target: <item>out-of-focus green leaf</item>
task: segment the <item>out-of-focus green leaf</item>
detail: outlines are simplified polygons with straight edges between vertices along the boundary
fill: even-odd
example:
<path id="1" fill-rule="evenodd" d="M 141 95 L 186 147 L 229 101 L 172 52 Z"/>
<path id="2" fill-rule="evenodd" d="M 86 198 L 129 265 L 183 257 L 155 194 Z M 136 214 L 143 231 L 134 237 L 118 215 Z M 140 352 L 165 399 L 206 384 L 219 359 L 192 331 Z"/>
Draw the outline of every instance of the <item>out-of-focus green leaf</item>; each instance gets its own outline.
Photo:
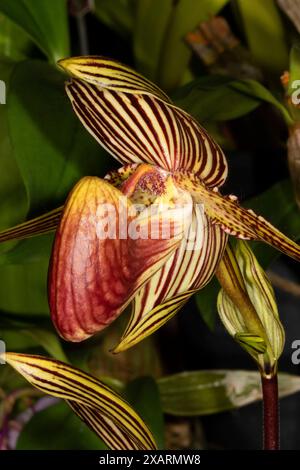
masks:
<path id="1" fill-rule="evenodd" d="M 300 240 L 300 217 L 299 210 L 295 202 L 291 183 L 288 179 L 275 185 L 265 192 L 258 196 L 246 201 L 244 204 L 245 206 L 253 209 L 256 213 L 260 213 L 276 227 L 280 229 L 284 233 L 294 240 Z M 250 242 L 251 247 L 263 268 L 266 269 L 271 262 L 277 257 L 281 255 L 279 252 L 268 245 L 257 242 Z"/>
<path id="2" fill-rule="evenodd" d="M 277 74 L 281 74 L 288 66 L 288 50 L 283 23 L 275 0 L 236 0 L 240 17 L 243 25 L 249 48 L 255 61 L 264 69 Z"/>
<path id="3" fill-rule="evenodd" d="M 164 64 L 160 64 L 160 56 L 166 31 L 171 13 L 173 8 L 173 0 L 139 0 L 137 3 L 133 41 L 136 66 L 139 71 L 150 79 L 156 82 L 159 78 L 159 68 Z"/>
<path id="4" fill-rule="evenodd" d="M 2 104 L 0 107 L 0 165 L 1 169 L 0 176 L 0 229 L 15 225 L 25 216 L 27 208 L 26 194 L 24 184 L 16 161 L 14 158 L 13 150 L 9 136 L 8 118 L 7 114 L 8 106 Z M 1 63 L 0 79 L 4 81 L 6 85 L 6 94 L 9 95 L 9 82 L 14 69 L 14 62 L 8 61 Z M 1 247 L 1 252 L 3 251 L 3 247 Z"/>
<path id="5" fill-rule="evenodd" d="M 295 202 L 293 192 L 290 181 L 286 180 L 278 183 L 260 195 L 243 203 L 246 207 L 251 208 L 257 213 L 262 215 L 274 225 L 291 238 L 295 240 L 300 240 L 300 221 L 299 210 Z M 206 288 L 196 294 L 196 301 L 199 309 L 206 322 L 213 323 L 216 317 L 216 308 L 217 296 L 220 289 L 219 283 L 215 280 L 209 283 Z M 268 245 L 260 242 L 249 242 L 259 262 L 265 270 L 276 257 L 281 256 L 279 252 Z"/>
<path id="6" fill-rule="evenodd" d="M 46 260 L 49 260 L 51 252 L 52 243 L 53 243 L 54 234 L 51 233 L 19 241 L 16 246 L 12 249 L 4 253 L 0 254 L 0 265 L 23 265 L 31 263 L 34 263 Z"/>
<path id="7" fill-rule="evenodd" d="M 16 60 L 20 60 L 25 58 L 28 51 L 32 43 L 28 35 L 19 27 L 13 22 L 9 18 L 2 14 L 0 14 L 0 56 L 4 56 Z"/>
<path id="8" fill-rule="evenodd" d="M 194 298 L 202 317 L 209 329 L 213 331 L 215 327 L 217 310 L 216 301 L 217 296 L 220 289 L 220 285 L 215 276 L 209 283 L 202 289 L 195 294 Z"/>
<path id="9" fill-rule="evenodd" d="M 165 39 L 162 47 L 160 59 L 160 73 L 158 82 L 161 87 L 167 90 L 171 90 L 177 87 L 180 83 L 191 56 L 191 51 L 185 43 L 185 35 L 192 30 L 200 23 L 209 19 L 220 11 L 228 2 L 228 0 L 182 0 L 178 2 L 173 2 L 173 9 L 165 35 Z"/>
<path id="10" fill-rule="evenodd" d="M 193 81 L 177 90 L 173 95 L 173 99 L 178 106 L 185 109 L 201 122 L 231 120 L 242 116 L 253 110 L 263 102 L 269 103 L 275 106 L 282 114 L 288 125 L 292 122 L 290 115 L 284 105 L 279 101 L 275 97 L 271 92 L 258 82 L 250 79 L 242 80 L 236 80 L 229 77 L 219 76 L 205 76 Z"/>
<path id="11" fill-rule="evenodd" d="M 9 130 L 15 158 L 18 163 L 25 183 L 31 210 L 40 210 L 48 205 L 54 206 L 63 201 L 67 193 L 75 182 L 83 175 L 92 174 L 101 174 L 101 169 L 105 168 L 104 155 L 99 146 L 86 132 L 74 114 L 64 91 L 64 77 L 50 65 L 36 61 L 25 61 L 16 65 L 9 84 L 8 107 Z"/>
<path id="12" fill-rule="evenodd" d="M 48 264 L 49 260 L 38 262 L 29 265 L 10 265 L 0 266 L 0 309 L 7 312 L 18 313 L 23 315 L 34 314 L 39 315 L 43 314 L 49 316 L 49 309 L 47 299 L 47 282 Z"/>
<path id="13" fill-rule="evenodd" d="M 133 32 L 134 24 L 135 8 L 135 4 L 136 0 L 95 0 L 95 14 L 102 22 L 121 35 L 125 37 L 129 36 Z"/>
<path id="14" fill-rule="evenodd" d="M 65 362 L 69 362 L 61 346 L 60 340 L 56 333 L 41 328 L 37 328 L 36 325 L 28 325 L 29 329 L 26 329 L 26 326 L 22 327 L 18 327 L 16 326 L 8 328 L 1 328 L 1 338 L 5 343 L 7 349 L 23 352 L 31 348 L 37 348 L 38 346 L 42 346 L 46 352 L 47 352 L 57 359 Z"/>
<path id="15" fill-rule="evenodd" d="M 107 449 L 104 443 L 83 423 L 63 401 L 58 403 L 38 413 L 26 424 L 20 435 L 17 445 L 17 450 L 98 450 Z"/>
<path id="16" fill-rule="evenodd" d="M 68 28 L 67 5 L 65 0 L 20 0 L 16 1 L 0 0 L 0 11 L 30 35 L 33 40 L 36 44 L 48 57 L 51 61 L 55 62 L 59 59 L 69 55 L 69 35 Z"/>
<path id="17" fill-rule="evenodd" d="M 151 377 L 143 377 L 134 380 L 128 384 L 125 390 L 124 395 L 127 400 L 139 414 L 149 427 L 153 434 L 159 449 L 164 449 L 164 424 L 163 415 L 159 391 L 157 384 Z"/>
<path id="18" fill-rule="evenodd" d="M 38 344 L 42 346 L 50 355 L 56 359 L 65 362 L 69 362 L 62 348 L 61 343 L 57 334 L 40 328 L 33 328 L 29 330 L 24 330 L 24 334 L 28 336 L 34 340 Z"/>
<path id="19" fill-rule="evenodd" d="M 241 407 L 261 399 L 262 397 L 260 377 L 259 373 L 255 371 L 233 370 L 202 370 L 204 371 L 186 372 L 162 378 L 157 381 L 161 396 L 163 411 L 173 415 L 182 416 L 197 416 L 213 414 Z M 279 393 L 280 397 L 287 396 L 300 391 L 300 377 L 287 374 L 279 374 Z"/>
<path id="20" fill-rule="evenodd" d="M 290 54 L 290 65 L 289 69 L 290 75 L 289 86 L 288 91 L 290 95 L 294 92 L 297 87 L 299 89 L 300 71 L 300 44 L 298 43 L 292 47 Z M 297 86 L 296 88 L 292 86 L 294 81 L 298 81 Z"/>

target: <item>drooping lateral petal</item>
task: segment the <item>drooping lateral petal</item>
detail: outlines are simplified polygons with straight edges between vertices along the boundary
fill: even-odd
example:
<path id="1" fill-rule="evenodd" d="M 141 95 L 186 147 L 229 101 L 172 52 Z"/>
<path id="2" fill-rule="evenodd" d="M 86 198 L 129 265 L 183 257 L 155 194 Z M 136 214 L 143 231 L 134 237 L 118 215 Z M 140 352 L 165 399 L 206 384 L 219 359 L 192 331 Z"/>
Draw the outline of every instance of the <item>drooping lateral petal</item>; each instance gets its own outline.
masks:
<path id="1" fill-rule="evenodd" d="M 192 117 L 180 109 L 174 106 L 155 85 L 149 86 L 149 82 L 138 76 L 130 69 L 113 61 L 109 61 L 105 59 L 94 57 L 90 63 L 90 58 L 69 58 L 59 63 L 76 78 L 67 83 L 66 90 L 75 112 L 83 124 L 99 143 L 124 164 L 133 163 L 147 162 L 171 171 L 183 168 L 194 172 L 209 186 L 219 186 L 225 181 L 227 174 L 227 165 L 225 157 L 220 147 Z"/>
<path id="2" fill-rule="evenodd" d="M 0 232 L 0 243 L 16 239 L 21 239 L 28 238 L 50 232 L 55 230 L 57 227 L 62 213 L 63 207 L 60 207 L 40 216 L 17 225 L 13 227 Z"/>
<path id="3" fill-rule="evenodd" d="M 178 185 L 191 193 L 194 199 L 198 202 L 203 204 L 205 212 L 211 219 L 214 223 L 219 225 L 227 233 L 240 239 L 264 241 L 285 254 L 300 262 L 300 246 L 286 236 L 260 215 L 255 214 L 251 209 L 246 209 L 240 206 L 236 197 L 232 195 L 228 196 L 222 196 L 217 189 L 213 190 L 206 188 L 202 182 L 192 174 L 185 174 L 182 172 L 173 176 Z"/>
<path id="4" fill-rule="evenodd" d="M 47 394 L 64 399 L 86 424 L 90 426 L 105 442 L 111 449 L 129 449 L 133 450 L 137 448 L 146 450 L 157 448 L 151 432 L 136 412 L 117 394 L 97 379 L 86 373 L 74 367 L 56 360 L 39 356 L 11 353 L 6 353 L 4 359 L 10 365 L 35 387 Z M 109 428 L 116 434 L 108 435 Z"/>
<path id="5" fill-rule="evenodd" d="M 81 341 L 109 325 L 124 309 L 136 292 L 161 266 L 178 246 L 186 226 L 191 223 L 192 204 L 190 196 L 174 186 L 168 177 L 168 193 L 157 198 L 157 204 L 138 213 L 128 198 L 120 191 L 104 180 L 94 177 L 86 177 L 79 181 L 72 191 L 66 203 L 61 221 L 56 233 L 49 274 L 49 300 L 52 319 L 60 335 L 68 341 Z M 181 207 L 173 207 L 177 196 Z"/>
<path id="6" fill-rule="evenodd" d="M 119 352 L 124 351 L 155 331 L 177 313 L 187 300 L 198 290 L 206 285 L 210 280 L 222 256 L 227 240 L 227 236 L 220 227 L 213 225 L 209 219 L 204 213 L 201 206 L 194 206 L 193 221 L 189 230 L 177 249 L 163 266 L 137 293 L 134 299 L 132 314 L 129 322 L 120 342 L 114 351 Z"/>
<path id="7" fill-rule="evenodd" d="M 143 446 L 140 441 L 135 439 L 114 423 L 114 421 L 108 418 L 93 408 L 91 408 L 74 401 L 66 400 L 68 404 L 81 420 L 91 428 L 108 446 L 112 450 L 142 450 Z"/>

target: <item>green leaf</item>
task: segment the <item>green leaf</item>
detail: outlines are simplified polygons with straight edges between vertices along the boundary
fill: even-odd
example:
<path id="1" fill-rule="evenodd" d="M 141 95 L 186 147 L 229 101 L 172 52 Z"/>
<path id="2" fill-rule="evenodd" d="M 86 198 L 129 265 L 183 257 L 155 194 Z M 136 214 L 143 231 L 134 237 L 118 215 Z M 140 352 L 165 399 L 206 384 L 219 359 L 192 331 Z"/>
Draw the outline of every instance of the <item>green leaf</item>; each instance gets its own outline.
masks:
<path id="1" fill-rule="evenodd" d="M 283 23 L 275 0 L 236 0 L 239 12 L 245 32 L 249 47 L 253 57 L 257 64 L 268 71 L 278 74 L 280 74 L 288 67 L 288 50 Z"/>
<path id="2" fill-rule="evenodd" d="M 24 185 L 16 160 L 15 161 L 12 145 L 9 136 L 7 105 L 0 105 L 0 165 L 1 169 L 0 176 L 0 230 L 8 226 L 12 226 L 19 222 L 25 216 L 27 208 L 25 189 Z M 6 88 L 7 100 L 9 95 L 9 84 L 14 68 L 14 62 L 8 61 L 1 63 L 1 79 L 6 83 Z M 3 251 L 3 246 L 0 250 Z"/>
<path id="3" fill-rule="evenodd" d="M 0 309 L 7 312 L 16 313 L 27 316 L 28 314 L 43 315 L 49 315 L 49 311 L 46 288 L 47 284 L 48 265 L 49 261 L 45 260 L 29 265 L 10 265 L 0 266 Z"/>
<path id="4" fill-rule="evenodd" d="M 42 51 L 46 54 L 51 61 L 55 62 L 60 59 L 69 55 L 69 37 L 68 28 L 67 5 L 65 0 L 38 0 L 22 0 L 14 1 L 0 0 L 0 11 L 25 31 Z"/>
<path id="5" fill-rule="evenodd" d="M 197 416 L 214 414 L 241 407 L 254 402 L 262 398 L 261 386 L 259 373 L 255 371 L 233 370 L 202 370 L 204 371 L 185 372 L 158 379 L 158 385 L 161 395 L 162 405 L 164 412 L 178 416 Z M 300 391 L 300 377 L 288 374 L 279 374 L 279 391 L 280 397 L 287 396 Z"/>
<path id="6" fill-rule="evenodd" d="M 300 71 L 300 44 L 298 43 L 291 48 L 290 57 L 290 68 L 289 66 L 290 77 L 288 89 L 289 96 L 290 95 L 297 89 L 299 89 Z M 292 86 L 294 81 L 298 81 L 296 89 Z"/>
<path id="7" fill-rule="evenodd" d="M 95 0 L 95 13 L 98 18 L 105 24 L 112 29 L 124 37 L 126 37 L 132 34 L 134 26 L 135 6 L 135 0 L 114 0 L 113 2 L 110 0 Z"/>
<path id="8" fill-rule="evenodd" d="M 14 324 L 12 320 L 12 326 L 1 328 L 1 339 L 5 342 L 7 349 L 13 349 L 20 352 L 40 346 L 47 352 L 57 359 L 65 362 L 69 362 L 64 352 L 59 338 L 56 333 L 41 328 L 37 328 L 35 324 L 30 324 L 26 325 L 24 321 L 23 326 L 17 326 L 19 323 Z"/>
<path id="9" fill-rule="evenodd" d="M 173 0 L 138 0 L 136 10 L 136 17 L 134 30 L 133 43 L 136 66 L 139 72 L 155 82 L 159 79 L 159 75 L 160 67 L 164 65 L 160 63 L 160 56 L 170 15 L 171 15 L 173 7 Z"/>
<path id="10" fill-rule="evenodd" d="M 28 35 L 19 27 L 7 17 L 1 14 L 0 15 L 0 56 L 4 56 L 11 59 L 20 60 L 25 58 L 29 50 L 32 43 Z"/>
<path id="11" fill-rule="evenodd" d="M 217 14 L 228 2 L 228 0 L 182 0 L 175 3 L 173 9 L 165 35 L 165 39 L 162 48 L 160 59 L 160 74 L 158 82 L 161 87 L 167 90 L 173 89 L 179 85 L 190 60 L 192 53 L 188 46 L 185 43 L 184 39 L 187 33 L 194 29 L 201 22 L 209 20 L 212 16 Z"/>
<path id="12" fill-rule="evenodd" d="M 240 80 L 236 80 L 229 77 L 217 76 L 204 76 L 178 89 L 173 95 L 173 99 L 178 106 L 183 108 L 194 116 L 199 122 L 208 121 L 221 121 L 233 119 L 240 117 L 252 111 L 263 102 L 269 103 L 276 107 L 282 114 L 288 125 L 292 122 L 291 116 L 281 102 L 277 100 L 271 92 L 258 82 L 250 79 Z"/>
<path id="13" fill-rule="evenodd" d="M 300 239 L 300 224 L 299 209 L 295 202 L 292 186 L 289 180 L 285 180 L 275 185 L 265 192 L 258 196 L 246 201 L 244 205 L 249 208 L 252 208 L 256 213 L 260 213 L 276 227 L 295 241 Z M 257 242 L 249 242 L 253 251 L 259 262 L 265 270 L 270 263 L 280 255 L 278 251 L 265 244 Z"/>
<path id="14" fill-rule="evenodd" d="M 19 241 L 15 247 L 4 253 L 0 254 L 0 265 L 21 265 L 38 263 L 42 261 L 49 260 L 50 258 L 51 251 L 54 235 L 53 233 L 40 236 Z"/>
<path id="15" fill-rule="evenodd" d="M 9 84 L 8 106 L 9 131 L 15 158 L 18 163 L 26 188 L 31 211 L 40 210 L 50 204 L 54 207 L 64 200 L 66 194 L 74 184 L 81 176 L 89 174 L 100 174 L 104 166 L 100 156 L 106 155 L 93 139 L 89 137 L 81 124 L 74 115 L 64 90 L 62 74 L 48 64 L 36 61 L 25 61 L 16 65 Z"/>
<path id="16" fill-rule="evenodd" d="M 150 377 L 143 377 L 131 381 L 126 387 L 124 395 L 127 400 L 140 415 L 147 424 L 152 432 L 159 449 L 164 449 L 164 423 L 162 409 L 159 392 L 156 382 Z"/>
<path id="17" fill-rule="evenodd" d="M 60 342 L 59 338 L 56 333 L 48 331 L 44 329 L 38 328 L 33 328 L 29 330 L 24 330 L 24 333 L 31 338 L 38 344 L 42 346 L 50 355 L 56 359 L 65 362 L 69 362 L 62 348 L 61 342 Z"/>
<path id="18" fill-rule="evenodd" d="M 62 401 L 46 409 L 35 414 L 31 420 L 26 424 L 21 433 L 17 443 L 17 450 L 103 450 L 108 448 L 72 411 L 63 401 Z"/>
<path id="19" fill-rule="evenodd" d="M 210 282 L 202 289 L 196 293 L 194 297 L 196 304 L 203 319 L 210 330 L 213 331 L 215 327 L 217 314 L 217 310 L 216 301 L 218 293 L 220 289 L 220 285 L 215 276 L 214 276 Z"/>

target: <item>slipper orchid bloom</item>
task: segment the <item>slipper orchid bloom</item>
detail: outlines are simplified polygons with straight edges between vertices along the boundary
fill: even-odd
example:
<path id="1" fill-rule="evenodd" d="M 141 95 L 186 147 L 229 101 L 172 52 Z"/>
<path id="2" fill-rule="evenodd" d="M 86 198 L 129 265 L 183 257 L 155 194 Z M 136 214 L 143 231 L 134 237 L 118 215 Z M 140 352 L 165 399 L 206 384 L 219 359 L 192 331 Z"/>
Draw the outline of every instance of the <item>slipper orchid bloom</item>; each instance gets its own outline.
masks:
<path id="1" fill-rule="evenodd" d="M 295 259 L 300 260 L 300 247 L 260 216 L 240 206 L 235 196 L 222 196 L 219 190 L 227 176 L 227 162 L 221 148 L 189 114 L 175 106 L 158 87 L 129 68 L 115 61 L 96 56 L 63 59 L 58 63 L 71 77 L 65 87 L 76 114 L 86 128 L 104 148 L 124 166 L 104 178 L 86 177 L 79 181 L 68 197 L 56 233 L 49 273 L 49 300 L 52 319 L 60 335 L 68 341 L 82 341 L 106 327 L 132 302 L 132 313 L 127 328 L 114 352 L 120 352 L 132 346 L 156 330 L 173 316 L 192 295 L 207 284 L 213 276 L 224 253 L 229 235 L 242 239 L 263 241 Z M 57 222 L 57 212 L 52 212 L 48 225 L 41 221 L 32 222 L 32 227 L 41 232 Z M 99 236 L 99 226 L 113 226 L 114 237 Z M 26 225 L 20 232 L 30 233 L 32 228 Z M 151 225 L 151 237 L 142 236 Z M 168 237 L 162 236 L 168 227 Z M 10 230 L 11 234 L 18 234 L 18 230 Z"/>

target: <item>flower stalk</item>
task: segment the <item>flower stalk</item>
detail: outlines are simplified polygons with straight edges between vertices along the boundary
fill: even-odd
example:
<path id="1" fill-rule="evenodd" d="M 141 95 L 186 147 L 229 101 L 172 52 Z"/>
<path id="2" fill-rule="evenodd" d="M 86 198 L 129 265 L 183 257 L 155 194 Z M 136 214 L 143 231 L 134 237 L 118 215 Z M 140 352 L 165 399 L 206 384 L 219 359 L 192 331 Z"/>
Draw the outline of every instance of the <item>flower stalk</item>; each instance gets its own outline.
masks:
<path id="1" fill-rule="evenodd" d="M 263 450 L 279 450 L 280 446 L 279 421 L 279 412 L 278 389 L 278 383 L 277 372 L 273 373 L 268 376 L 261 373 L 261 378 L 263 398 Z"/>

